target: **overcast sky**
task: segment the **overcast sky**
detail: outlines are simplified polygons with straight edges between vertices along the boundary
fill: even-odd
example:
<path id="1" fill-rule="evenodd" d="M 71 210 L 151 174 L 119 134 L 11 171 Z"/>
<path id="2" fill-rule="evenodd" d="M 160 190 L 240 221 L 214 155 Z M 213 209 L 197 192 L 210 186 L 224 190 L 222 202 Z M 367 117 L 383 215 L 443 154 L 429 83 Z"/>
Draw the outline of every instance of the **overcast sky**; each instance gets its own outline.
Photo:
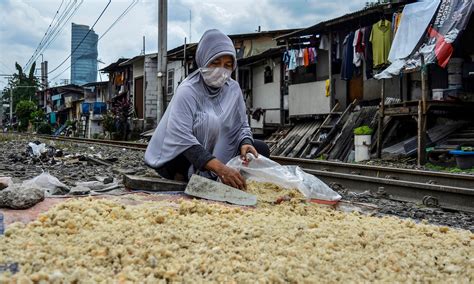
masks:
<path id="1" fill-rule="evenodd" d="M 260 24 L 262 30 L 269 30 L 306 27 L 328 19 L 361 9 L 367 0 L 233 0 L 168 0 L 168 50 L 181 45 L 186 37 L 196 43 L 204 31 L 210 28 L 217 28 L 228 34 L 255 32 Z M 25 65 L 37 47 L 61 4 L 63 10 L 70 1 L 81 2 L 81 0 L 0 0 L 0 74 L 10 74 L 15 71 L 14 64 Z M 99 58 L 105 64 L 99 64 L 99 69 L 122 57 L 129 58 L 139 54 L 142 48 L 142 37 L 146 36 L 146 53 L 157 52 L 157 0 L 138 0 L 133 9 L 116 24 L 98 43 Z M 92 26 L 109 0 L 84 0 L 76 12 L 48 48 L 43 51 L 44 59 L 49 61 L 49 70 L 51 71 L 67 58 L 71 51 L 71 22 Z M 132 0 L 113 0 L 94 28 L 99 38 L 128 6 L 135 1 Z M 57 77 L 54 81 L 70 78 L 70 69 L 61 74 L 70 64 L 69 59 L 62 67 L 48 75 L 50 79 Z M 7 79 L 0 76 L 0 91 L 6 85 Z M 37 60 L 37 68 L 40 68 L 41 56 Z M 190 33 L 190 11 L 192 16 Z"/>

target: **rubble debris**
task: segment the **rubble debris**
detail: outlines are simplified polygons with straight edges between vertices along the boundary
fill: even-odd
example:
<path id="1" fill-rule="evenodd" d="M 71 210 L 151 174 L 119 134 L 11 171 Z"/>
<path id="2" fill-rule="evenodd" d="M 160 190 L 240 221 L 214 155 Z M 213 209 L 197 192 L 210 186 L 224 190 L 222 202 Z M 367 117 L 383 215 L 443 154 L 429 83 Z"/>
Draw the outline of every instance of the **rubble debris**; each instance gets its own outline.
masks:
<path id="1" fill-rule="evenodd" d="M 45 194 L 43 190 L 37 186 L 33 185 L 17 184 L 12 184 L 4 190 L 0 190 L 0 208 L 21 209 L 26 209 L 31 207 L 44 200 Z"/>
<path id="2" fill-rule="evenodd" d="M 11 178 L 12 177 L 0 177 L 0 190 L 2 190 L 6 188 L 12 184 L 13 182 Z"/>
<path id="3" fill-rule="evenodd" d="M 310 122 L 298 123 L 290 129 L 279 131 L 266 140 L 270 147 L 271 155 L 277 156 L 313 159 L 323 155 L 329 159 L 347 162 L 354 144 L 353 141 L 353 129 L 365 124 L 374 129 L 377 122 L 377 106 L 357 107 L 355 101 L 342 113 L 332 112 L 323 120 L 314 120 Z"/>
<path id="4" fill-rule="evenodd" d="M 86 195 L 90 194 L 91 190 L 89 187 L 83 186 L 74 186 L 76 187 L 72 187 L 69 192 L 70 195 Z"/>
<path id="5" fill-rule="evenodd" d="M 427 146 L 433 146 L 438 142 L 442 140 L 452 133 L 453 133 L 460 128 L 466 123 L 463 122 L 453 122 L 433 127 L 427 130 L 426 140 Z M 402 155 L 407 156 L 415 154 L 417 151 L 417 136 L 414 136 L 406 140 L 388 147 L 381 150 L 384 155 Z"/>

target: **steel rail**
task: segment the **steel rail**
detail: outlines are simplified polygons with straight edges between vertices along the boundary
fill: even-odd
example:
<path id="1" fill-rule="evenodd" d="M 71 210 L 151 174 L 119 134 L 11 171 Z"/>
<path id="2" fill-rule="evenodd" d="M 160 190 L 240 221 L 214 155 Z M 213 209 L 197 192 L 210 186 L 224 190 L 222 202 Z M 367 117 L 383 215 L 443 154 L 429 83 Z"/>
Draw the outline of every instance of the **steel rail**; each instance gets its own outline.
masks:
<path id="1" fill-rule="evenodd" d="M 442 208 L 470 212 L 474 212 L 474 175 L 458 174 L 406 169 L 394 168 L 380 166 L 344 163 L 339 162 L 282 157 L 273 155 L 271 159 L 283 165 L 298 165 L 305 171 L 318 177 L 333 188 L 357 192 L 369 191 L 379 197 L 402 201 L 421 203 L 427 206 L 438 206 Z M 134 150 L 144 151 L 148 145 L 130 142 L 93 139 L 41 135 L 34 135 L 40 138 L 81 143 L 97 144 L 124 148 Z"/>
<path id="2" fill-rule="evenodd" d="M 356 164 L 319 160 L 315 160 L 272 156 L 271 159 L 283 165 L 297 165 L 302 168 L 307 169 L 355 175 L 362 176 L 413 182 L 431 184 L 474 189 L 474 175 L 459 174 L 421 170 L 394 168 L 383 166 Z"/>

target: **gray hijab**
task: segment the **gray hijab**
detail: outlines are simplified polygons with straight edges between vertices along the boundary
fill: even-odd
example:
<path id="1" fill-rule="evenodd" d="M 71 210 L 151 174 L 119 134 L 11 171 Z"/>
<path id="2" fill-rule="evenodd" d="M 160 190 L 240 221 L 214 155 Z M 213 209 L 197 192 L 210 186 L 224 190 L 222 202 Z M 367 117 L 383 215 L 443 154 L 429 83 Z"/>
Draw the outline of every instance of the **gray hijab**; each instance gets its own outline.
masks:
<path id="1" fill-rule="evenodd" d="M 244 138 L 252 138 L 246 114 L 246 107 L 240 87 L 236 81 L 230 79 L 220 88 L 211 88 L 205 84 L 198 69 L 187 77 L 178 88 L 155 131 L 145 153 L 145 163 L 154 168 L 159 168 L 179 155 L 192 146 L 201 145 L 218 159 L 225 164 L 237 154 L 239 145 Z M 199 68 L 204 67 L 219 57 L 230 54 L 234 59 L 234 71 L 236 67 L 236 55 L 234 45 L 228 36 L 214 29 L 206 31 L 199 42 L 196 54 L 196 62 Z"/>

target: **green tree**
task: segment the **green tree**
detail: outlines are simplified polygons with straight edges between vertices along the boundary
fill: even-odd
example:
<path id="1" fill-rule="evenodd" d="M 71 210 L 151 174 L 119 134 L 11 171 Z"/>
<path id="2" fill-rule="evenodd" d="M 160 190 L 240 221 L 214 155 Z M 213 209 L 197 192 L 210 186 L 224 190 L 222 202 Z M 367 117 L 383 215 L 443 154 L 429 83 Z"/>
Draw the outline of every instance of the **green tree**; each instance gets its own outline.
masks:
<path id="1" fill-rule="evenodd" d="M 47 117 L 45 112 L 41 109 L 37 109 L 37 110 L 32 112 L 30 115 L 30 121 L 31 121 L 33 125 L 35 130 L 38 131 L 38 126 L 44 123 L 47 123 Z"/>
<path id="2" fill-rule="evenodd" d="M 27 100 L 21 100 L 23 101 L 19 101 L 16 107 L 16 114 L 19 122 L 18 129 L 20 131 L 26 131 L 28 127 L 31 117 L 32 113 L 36 111 L 37 107 L 37 106 L 34 102 Z"/>
<path id="3" fill-rule="evenodd" d="M 36 63 L 33 63 L 30 68 L 28 74 L 24 73 L 23 68 L 17 63 L 15 63 L 15 67 L 18 73 L 14 73 L 10 79 L 9 79 L 7 87 L 4 88 L 2 95 L 4 101 L 9 101 L 10 95 L 10 90 L 12 90 L 13 104 L 13 109 L 15 109 L 18 103 L 23 100 L 31 100 L 37 104 L 37 99 L 35 93 L 38 89 L 40 85 L 38 78 L 34 74 L 36 66 Z"/>

